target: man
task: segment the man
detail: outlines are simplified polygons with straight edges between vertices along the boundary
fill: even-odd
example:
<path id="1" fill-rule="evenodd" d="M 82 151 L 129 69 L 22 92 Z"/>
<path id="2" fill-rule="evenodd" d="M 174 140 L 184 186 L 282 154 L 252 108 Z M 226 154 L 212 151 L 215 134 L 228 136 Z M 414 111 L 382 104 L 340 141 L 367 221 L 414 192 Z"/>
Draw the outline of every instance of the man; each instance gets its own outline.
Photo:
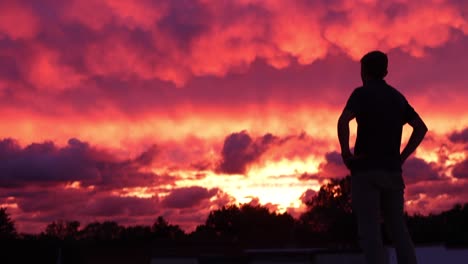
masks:
<path id="1" fill-rule="evenodd" d="M 381 215 L 396 249 L 398 264 L 413 264 L 417 263 L 413 244 L 406 226 L 404 216 L 404 184 L 402 176 L 402 165 L 405 161 L 415 150 L 423 139 L 427 131 L 426 125 L 400 92 L 386 83 L 384 78 L 387 74 L 388 59 L 386 55 L 379 51 L 373 51 L 366 54 L 361 60 L 361 78 L 364 85 L 353 91 L 338 121 L 338 134 L 343 161 L 351 172 L 352 190 L 352 204 L 357 220 L 361 246 L 368 264 L 377 264 L 388 263 L 387 255 L 383 246 L 379 221 Z M 349 122 L 355 118 L 357 122 L 357 136 L 353 156 L 349 147 Z M 400 149 L 402 133 L 402 127 L 407 123 L 414 128 L 407 145 L 400 154 Z"/>

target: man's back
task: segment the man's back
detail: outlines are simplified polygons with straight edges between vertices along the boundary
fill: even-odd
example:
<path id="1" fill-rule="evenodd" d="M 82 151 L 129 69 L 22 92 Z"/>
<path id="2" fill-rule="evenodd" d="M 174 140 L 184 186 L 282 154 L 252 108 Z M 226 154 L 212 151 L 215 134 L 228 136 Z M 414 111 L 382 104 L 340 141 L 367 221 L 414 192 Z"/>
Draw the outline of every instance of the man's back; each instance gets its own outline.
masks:
<path id="1" fill-rule="evenodd" d="M 356 89 L 352 94 L 338 120 L 337 131 L 341 149 L 341 155 L 346 166 L 351 169 L 352 208 L 357 220 L 360 240 L 368 264 L 377 264 L 388 263 L 381 235 L 381 229 L 380 220 L 382 216 L 389 230 L 396 249 L 398 264 L 416 264 L 417 262 L 413 244 L 405 223 L 404 208 L 404 184 L 401 171 L 401 165 L 416 149 L 423 139 L 427 131 L 427 127 L 419 116 L 409 104 L 402 94 L 390 86 L 383 80 L 387 75 L 388 57 L 380 51 L 373 51 L 366 54 L 361 60 L 361 76 L 364 86 Z M 358 128 L 354 154 L 350 151 L 349 142 L 349 123 L 353 118 L 357 118 Z M 407 123 L 414 129 L 408 142 L 400 154 L 402 127 Z"/>
<path id="2" fill-rule="evenodd" d="M 355 89 L 347 103 L 345 109 L 355 113 L 358 126 L 357 136 L 354 153 L 357 158 L 351 166 L 353 171 L 361 171 L 373 169 L 381 169 L 389 171 L 401 171 L 401 167 L 400 148 L 403 125 L 417 116 L 416 112 L 408 103 L 404 96 L 394 88 L 390 86 L 383 80 L 373 80 L 368 82 L 363 86 Z"/>

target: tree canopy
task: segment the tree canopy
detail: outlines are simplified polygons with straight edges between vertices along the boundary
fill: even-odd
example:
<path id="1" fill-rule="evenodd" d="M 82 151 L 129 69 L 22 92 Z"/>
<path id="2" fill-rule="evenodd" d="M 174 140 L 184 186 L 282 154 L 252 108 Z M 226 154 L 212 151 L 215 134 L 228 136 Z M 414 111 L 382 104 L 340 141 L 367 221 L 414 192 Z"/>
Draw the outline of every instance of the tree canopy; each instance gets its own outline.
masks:
<path id="1" fill-rule="evenodd" d="M 17 233 L 16 228 L 14 224 L 14 222 L 10 217 L 7 211 L 7 208 L 0 208 L 0 240 L 11 239 L 15 238 L 17 237 Z"/>

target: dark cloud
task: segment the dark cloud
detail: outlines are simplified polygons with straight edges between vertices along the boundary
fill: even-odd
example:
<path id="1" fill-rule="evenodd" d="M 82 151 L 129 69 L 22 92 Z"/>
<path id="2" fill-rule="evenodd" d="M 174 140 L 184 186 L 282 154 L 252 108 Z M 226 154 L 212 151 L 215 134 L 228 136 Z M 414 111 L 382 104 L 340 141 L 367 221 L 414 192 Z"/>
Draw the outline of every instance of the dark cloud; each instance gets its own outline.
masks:
<path id="1" fill-rule="evenodd" d="M 196 186 L 187 187 L 175 189 L 171 191 L 171 193 L 162 200 L 161 203 L 164 207 L 173 208 L 188 208 L 195 207 L 205 200 L 209 199 L 217 194 L 219 190 L 217 189 L 207 189 L 202 187 Z"/>
<path id="2" fill-rule="evenodd" d="M 245 130 L 237 133 L 233 133 L 226 138 L 222 150 L 222 159 L 218 166 L 217 171 L 228 174 L 245 174 L 249 165 L 253 163 L 260 158 L 260 157 L 276 139 L 272 134 L 267 134 L 254 140 L 249 135 Z"/>
<path id="3" fill-rule="evenodd" d="M 146 150 L 147 151 L 142 152 L 139 156 L 135 158 L 134 162 L 142 166 L 148 166 L 152 164 L 159 151 L 155 144 L 153 145 Z"/>
<path id="4" fill-rule="evenodd" d="M 99 153 L 93 153 L 87 144 L 74 139 L 69 140 L 68 145 L 63 148 L 58 148 L 53 142 L 35 143 L 28 145 L 23 149 L 13 139 L 3 139 L 0 144 L 1 151 L 0 170 L 2 174 L 0 177 L 0 186 L 5 187 L 15 187 L 34 183 L 45 184 L 56 182 L 81 181 L 88 183 L 97 180 L 100 176 L 98 165 L 99 162 L 106 162 L 106 155 L 99 157 Z"/>
<path id="5" fill-rule="evenodd" d="M 325 153 L 325 161 L 320 164 L 318 169 L 320 170 L 316 173 L 304 173 L 300 175 L 299 180 L 316 180 L 336 178 L 341 178 L 349 175 L 349 171 L 344 164 L 341 157 L 341 154 L 335 151 L 331 152 Z"/>
<path id="6" fill-rule="evenodd" d="M 171 183 L 175 180 L 165 176 L 160 176 L 146 170 L 146 166 L 150 165 L 157 153 L 156 146 L 151 147 L 134 159 L 120 160 L 110 153 L 91 146 L 87 143 L 76 139 L 70 139 L 65 147 L 56 146 L 53 142 L 33 143 L 23 148 L 13 139 L 2 139 L 0 143 L 0 187 L 8 188 L 31 185 L 40 185 L 61 184 L 69 182 L 79 181 L 84 186 L 95 185 L 100 188 L 128 187 L 155 184 L 159 182 Z"/>
<path id="7" fill-rule="evenodd" d="M 468 179 L 468 159 L 465 159 L 465 160 L 457 164 L 453 167 L 452 174 L 455 177 L 461 179 Z"/>
<path id="8" fill-rule="evenodd" d="M 422 181 L 427 181 L 440 180 L 441 178 L 435 164 L 431 163 L 428 163 L 424 160 L 416 157 L 412 157 L 405 162 L 402 169 L 403 173 L 404 180 L 406 184 L 411 184 Z"/>
<path id="9" fill-rule="evenodd" d="M 212 209 L 224 206 L 233 202 L 233 197 L 218 189 L 202 190 L 204 188 L 181 188 L 183 191 L 174 191 L 163 205 L 157 197 L 143 198 L 132 196 L 120 196 L 113 191 L 102 191 L 85 188 L 73 188 L 41 187 L 29 188 L 7 189 L 0 189 L 0 202 L 15 206 L 12 216 L 22 231 L 37 233 L 43 230 L 48 223 L 61 219 L 77 220 L 84 224 L 94 221 L 116 221 L 123 225 L 150 224 L 160 215 L 167 216 L 172 224 L 181 224 L 185 229 L 190 231 L 203 222 Z"/>
<path id="10" fill-rule="evenodd" d="M 193 169 L 199 171 L 204 171 L 210 169 L 212 167 L 212 163 L 211 162 L 206 160 L 207 161 L 200 161 L 191 163 L 190 166 Z"/>
<path id="11" fill-rule="evenodd" d="M 87 203 L 86 207 L 84 210 L 87 215 L 92 216 L 105 216 L 105 217 L 126 215 L 127 216 L 136 216 L 155 215 L 159 211 L 158 202 L 158 198 L 145 198 L 131 197 L 109 196 L 103 196 L 95 199 Z"/>
<path id="12" fill-rule="evenodd" d="M 422 159 L 414 157 L 407 160 L 403 167 L 403 173 L 404 179 L 407 184 L 413 184 L 422 181 L 432 181 L 441 179 L 436 164 L 428 163 Z M 319 172 L 315 173 L 304 173 L 299 176 L 299 180 L 315 180 L 335 178 L 340 178 L 350 174 L 349 170 L 345 166 L 342 161 L 341 155 L 338 152 L 334 151 L 326 154 L 325 157 L 326 161 L 319 165 Z"/>
<path id="13" fill-rule="evenodd" d="M 65 189 L 52 186 L 53 187 L 32 188 L 30 187 L 26 189 L 19 188 L 15 190 L 6 192 L 4 194 L 14 197 L 20 209 L 25 213 L 36 213 L 41 212 L 42 215 L 48 215 L 53 214 L 61 217 L 65 217 L 69 214 L 73 216 L 85 208 L 87 202 L 95 197 L 96 192 L 83 189 Z"/>
<path id="14" fill-rule="evenodd" d="M 445 199 L 456 200 L 460 202 L 464 202 L 468 200 L 468 194 L 466 191 L 468 187 L 468 180 L 464 179 L 461 179 L 455 182 L 450 179 L 446 178 L 439 181 L 424 181 L 418 182 L 414 184 L 408 185 L 405 190 L 405 196 L 412 199 L 418 199 L 419 195 L 424 195 L 427 199 L 432 198 L 437 198 L 441 196 L 445 196 Z"/>
<path id="15" fill-rule="evenodd" d="M 69 186 L 65 187 L 59 186 L 31 186 L 25 188 L 21 187 L 14 189 L 8 189 L 0 188 L 0 201 L 3 200 L 16 204 L 21 213 L 33 218 L 37 215 L 44 221 L 52 221 L 58 219 L 79 219 L 96 217 L 145 216 L 156 214 L 160 208 L 157 196 L 144 198 L 133 196 L 123 196 L 116 190 L 110 191 L 93 188 L 83 188 L 79 186 Z"/>
<path id="16" fill-rule="evenodd" d="M 48 223 L 61 219 L 77 220 L 84 224 L 95 221 L 116 221 L 120 224 L 127 225 L 143 224 L 148 225 L 161 214 L 172 223 L 182 225 L 185 229 L 190 231 L 203 222 L 212 209 L 221 207 L 234 202 L 234 198 L 217 188 L 207 189 L 197 186 L 175 189 L 161 201 L 156 195 L 146 198 L 131 196 L 123 196 L 116 190 L 109 191 L 90 188 L 63 188 L 55 186 L 45 187 L 35 187 L 8 189 L 0 188 L 0 203 L 15 206 L 12 216 L 22 231 L 37 233 L 43 230 Z"/>
<path id="17" fill-rule="evenodd" d="M 52 221 L 56 219 L 63 218 L 73 219 L 71 218 L 96 217 L 144 216 L 157 214 L 159 210 L 159 203 L 157 197 L 145 198 L 126 196 L 126 197 L 104 192 L 86 189 L 66 189 L 53 187 L 43 188 L 33 191 L 19 191 L 16 195 L 15 199 L 23 213 L 38 213 L 42 215 L 45 220 Z"/>
<path id="18" fill-rule="evenodd" d="M 342 160 L 341 154 L 335 151 L 331 152 L 330 152 L 325 155 L 326 162 L 319 165 L 319 173 L 321 177 L 328 178 L 341 178 L 349 174 L 349 172 Z"/>
<path id="19" fill-rule="evenodd" d="M 188 51 L 193 40 L 210 29 L 211 17 L 212 14 L 198 1 L 178 1 L 172 4 L 169 9 L 166 16 L 158 22 L 158 26 L 163 30 L 163 32 L 175 39 L 180 48 Z"/>
<path id="20" fill-rule="evenodd" d="M 459 179 L 456 181 L 447 177 L 438 180 L 420 181 L 407 185 L 405 191 L 405 199 L 407 202 L 406 209 L 412 213 L 423 213 L 421 214 L 437 213 L 452 208 L 455 203 L 465 203 L 468 199 L 468 194 L 466 191 L 468 187 L 468 179 Z"/>
<path id="21" fill-rule="evenodd" d="M 453 133 L 449 135 L 449 140 L 454 143 L 468 143 L 468 128 L 465 128 L 464 130 L 456 132 L 453 132 Z"/>

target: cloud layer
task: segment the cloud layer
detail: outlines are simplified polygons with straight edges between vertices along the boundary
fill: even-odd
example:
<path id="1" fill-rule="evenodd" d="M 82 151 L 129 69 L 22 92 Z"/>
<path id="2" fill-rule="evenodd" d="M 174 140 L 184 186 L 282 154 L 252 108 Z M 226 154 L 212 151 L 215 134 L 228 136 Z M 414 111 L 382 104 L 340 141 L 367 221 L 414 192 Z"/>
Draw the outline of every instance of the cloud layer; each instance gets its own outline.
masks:
<path id="1" fill-rule="evenodd" d="M 423 56 L 427 49 L 441 46 L 454 38 L 458 32 L 464 34 L 468 33 L 466 17 L 467 4 L 462 1 L 358 1 L 296 1 L 292 3 L 274 0 L 264 1 L 240 1 L 222 2 L 210 0 L 165 2 L 157 1 L 80 1 L 76 0 L 59 3 L 55 1 L 44 1 L 40 6 L 33 1 L 2 1 L 0 35 L 2 39 L 3 56 L 9 58 L 14 72 L 18 72 L 25 84 L 37 89 L 58 90 L 78 88 L 101 77 L 117 76 L 124 79 L 150 80 L 155 78 L 182 86 L 192 77 L 210 75 L 223 76 L 230 72 L 243 71 L 260 58 L 275 68 L 285 68 L 295 61 L 301 64 L 310 64 L 329 55 L 337 49 L 357 60 L 366 51 L 378 48 L 386 50 L 399 49 L 414 56 Z"/>
<path id="2" fill-rule="evenodd" d="M 52 142 L 33 143 L 22 147 L 13 139 L 0 140 L 0 205 L 10 208 L 22 231 L 39 232 L 47 223 L 59 219 L 77 219 L 83 221 L 115 219 L 125 224 L 147 223 L 162 215 L 189 230 L 202 223 L 210 210 L 235 202 L 244 198 L 222 190 L 234 190 L 237 184 L 250 186 L 254 190 L 261 175 L 259 169 L 289 161 L 289 175 L 279 169 L 265 172 L 269 183 L 262 182 L 264 190 L 252 193 L 256 203 L 262 203 L 272 208 L 281 208 L 282 204 L 268 202 L 267 188 L 296 188 L 293 184 L 293 178 L 301 182 L 302 190 L 296 193 L 298 202 L 310 198 L 317 190 L 318 184 L 311 189 L 309 183 L 324 183 L 331 178 L 340 178 L 350 174 L 342 163 L 340 154 L 336 151 L 324 152 L 320 148 L 308 151 L 308 156 L 303 154 L 300 149 L 315 141 L 304 134 L 281 137 L 270 134 L 254 136 L 245 131 L 228 134 L 218 148 L 214 161 L 195 166 L 190 162 L 200 155 L 187 153 L 186 162 L 179 158 L 170 161 L 171 152 L 177 153 L 178 146 L 161 143 L 153 145 L 131 158 L 119 158 L 116 150 L 104 149 L 76 139 L 70 139 L 66 146 L 58 146 Z M 403 168 L 406 187 L 407 210 L 411 212 L 427 213 L 447 209 L 457 202 L 463 202 L 468 198 L 463 190 L 468 185 L 466 149 L 457 142 L 453 149 L 461 149 L 460 155 L 446 155 L 444 163 L 427 161 L 418 157 L 409 158 Z M 322 161 L 316 163 L 316 171 L 310 167 L 304 171 L 292 170 L 297 159 L 305 161 L 310 157 L 319 158 L 324 153 Z M 298 215 L 300 208 L 288 206 L 287 210 Z M 229 183 L 231 174 L 243 174 Z M 445 142 L 450 140 L 454 134 L 447 134 Z M 238 181 L 231 189 L 228 185 Z"/>

